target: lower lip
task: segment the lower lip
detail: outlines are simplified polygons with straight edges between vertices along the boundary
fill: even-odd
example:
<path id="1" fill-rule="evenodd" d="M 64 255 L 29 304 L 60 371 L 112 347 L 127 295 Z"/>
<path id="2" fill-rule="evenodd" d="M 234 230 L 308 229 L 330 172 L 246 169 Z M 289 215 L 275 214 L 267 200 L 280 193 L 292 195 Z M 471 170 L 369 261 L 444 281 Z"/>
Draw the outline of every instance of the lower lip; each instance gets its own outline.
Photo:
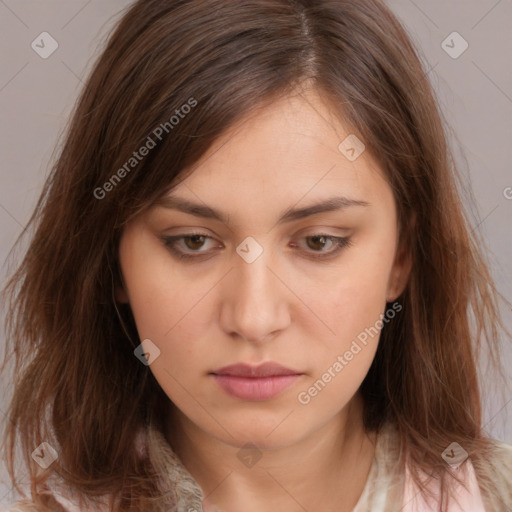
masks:
<path id="1" fill-rule="evenodd" d="M 293 384 L 298 379 L 302 376 L 298 374 L 275 376 L 256 378 L 213 374 L 213 376 L 222 389 L 232 396 L 242 399 L 247 400 L 259 401 L 271 399 Z"/>

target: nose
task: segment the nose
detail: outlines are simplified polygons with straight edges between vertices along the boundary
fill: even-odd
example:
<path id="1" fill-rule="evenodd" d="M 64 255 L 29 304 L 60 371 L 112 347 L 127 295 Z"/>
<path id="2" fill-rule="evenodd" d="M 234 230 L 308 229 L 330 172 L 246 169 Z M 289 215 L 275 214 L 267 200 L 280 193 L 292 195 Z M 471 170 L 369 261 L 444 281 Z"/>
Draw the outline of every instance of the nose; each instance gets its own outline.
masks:
<path id="1" fill-rule="evenodd" d="M 280 276 L 273 261 L 270 257 L 270 250 L 265 248 L 260 256 L 250 264 L 237 254 L 233 255 L 234 268 L 222 282 L 220 323 L 222 328 L 231 336 L 258 343 L 265 342 L 287 327 L 290 323 L 289 302 L 294 296 L 282 281 L 286 282 L 285 276 Z"/>

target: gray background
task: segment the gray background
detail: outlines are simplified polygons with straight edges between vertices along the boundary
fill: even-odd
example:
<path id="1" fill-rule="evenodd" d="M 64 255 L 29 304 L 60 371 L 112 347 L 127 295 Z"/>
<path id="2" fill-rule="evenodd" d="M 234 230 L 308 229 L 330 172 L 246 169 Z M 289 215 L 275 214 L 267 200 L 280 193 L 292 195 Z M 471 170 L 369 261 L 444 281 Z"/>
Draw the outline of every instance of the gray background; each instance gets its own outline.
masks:
<path id="1" fill-rule="evenodd" d="M 437 92 L 442 111 L 452 135 L 451 142 L 467 185 L 474 190 L 474 206 L 467 200 L 472 212 L 472 228 L 478 230 L 489 248 L 489 258 L 499 290 L 510 301 L 512 296 L 512 248 L 509 223 L 512 215 L 512 60 L 512 0 L 414 0 L 387 0 L 388 4 L 403 23 L 421 53 L 426 71 Z M 107 33 L 130 2 L 118 0 L 0 0 L 0 146 L 1 150 L 0 187 L 0 261 L 4 262 L 12 245 L 29 218 L 49 169 L 55 145 L 66 125 L 69 113 Z M 485 429 L 494 437 L 512 444 L 512 393 L 493 387 L 493 380 L 487 377 L 484 401 Z M 48 32 L 58 43 L 58 49 L 46 59 L 41 58 L 30 45 L 43 32 Z M 0 467 L 0 507 L 16 501 L 4 472 Z M 453 58 L 442 48 L 443 40 L 457 52 L 462 42 L 448 38 L 456 30 L 470 46 L 459 58 Z M 10 391 L 10 376 L 6 374 L 1 377 L 0 421 L 6 421 L 4 411 Z M 506 368 L 512 364 L 511 342 L 507 340 L 503 355 Z M 4 285 L 8 269 L 4 263 L 0 271 L 0 286 Z M 504 316 L 508 327 L 512 330 L 512 313 L 504 308 Z"/>

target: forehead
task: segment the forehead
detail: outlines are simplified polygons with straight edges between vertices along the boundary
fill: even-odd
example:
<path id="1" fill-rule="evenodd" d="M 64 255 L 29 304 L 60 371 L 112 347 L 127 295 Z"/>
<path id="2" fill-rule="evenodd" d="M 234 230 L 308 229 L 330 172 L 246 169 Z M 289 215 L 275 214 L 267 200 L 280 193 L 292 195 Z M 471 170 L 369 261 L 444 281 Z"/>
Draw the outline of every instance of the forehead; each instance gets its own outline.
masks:
<path id="1" fill-rule="evenodd" d="M 348 150 L 352 145 L 358 154 L 365 143 L 355 136 L 334 114 L 328 103 L 314 91 L 310 91 L 285 97 L 263 108 L 253 111 L 220 137 L 193 167 L 191 174 L 171 191 L 170 195 L 188 199 L 230 213 L 245 212 L 248 220 L 256 217 L 261 220 L 262 211 L 275 214 L 283 211 L 283 206 L 310 204 L 336 196 L 344 197 L 389 207 L 389 201 L 393 201 L 391 190 L 377 164 L 365 150 L 354 160 Z"/>

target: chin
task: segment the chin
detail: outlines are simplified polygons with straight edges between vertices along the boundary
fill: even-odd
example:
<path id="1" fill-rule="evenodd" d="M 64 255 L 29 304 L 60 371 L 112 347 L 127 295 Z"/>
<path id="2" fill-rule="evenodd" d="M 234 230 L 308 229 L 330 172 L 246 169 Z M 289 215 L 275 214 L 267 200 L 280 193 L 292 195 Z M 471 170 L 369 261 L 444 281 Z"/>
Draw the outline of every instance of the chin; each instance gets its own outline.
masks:
<path id="1" fill-rule="evenodd" d="M 234 446 L 242 447 L 248 443 L 252 443 L 262 449 L 271 449 L 283 447 L 294 443 L 307 434 L 307 426 L 303 424 L 297 426 L 295 420 L 292 419 L 293 413 L 288 417 L 291 409 L 287 409 L 283 414 L 269 414 L 265 418 L 263 414 L 252 415 L 245 412 L 243 418 L 234 418 L 228 422 L 226 416 L 225 428 L 232 436 L 223 431 L 223 441 Z"/>

